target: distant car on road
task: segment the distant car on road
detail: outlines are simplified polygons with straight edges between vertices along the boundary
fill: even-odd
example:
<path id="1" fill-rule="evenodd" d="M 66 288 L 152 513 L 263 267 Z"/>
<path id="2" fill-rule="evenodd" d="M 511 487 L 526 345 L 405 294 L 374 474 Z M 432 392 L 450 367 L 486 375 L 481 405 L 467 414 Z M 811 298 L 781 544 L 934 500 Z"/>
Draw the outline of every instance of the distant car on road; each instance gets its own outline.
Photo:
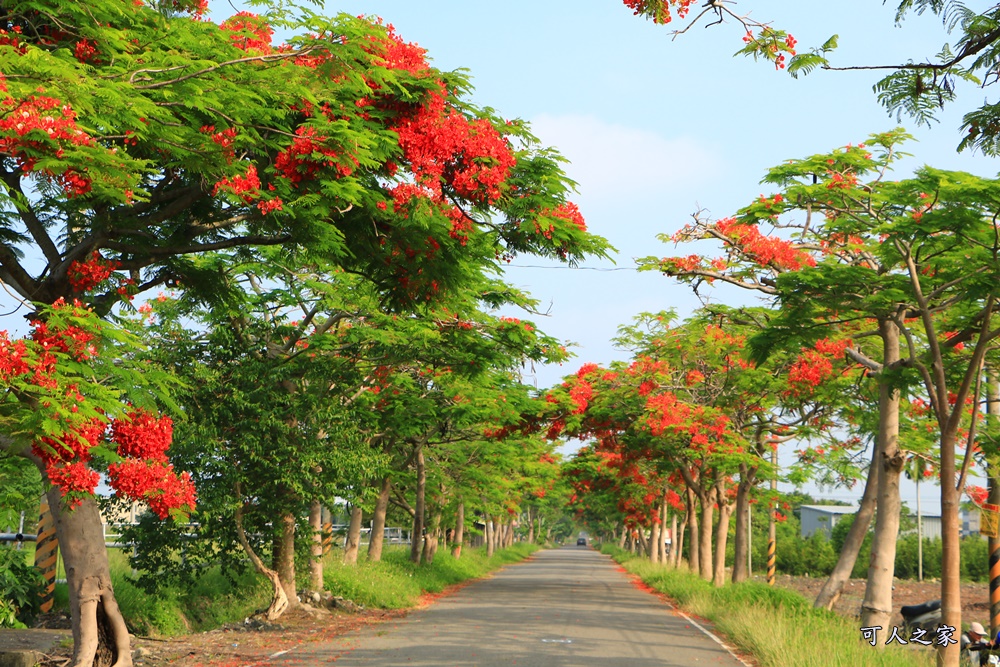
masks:
<path id="1" fill-rule="evenodd" d="M 586 546 L 587 542 L 586 538 L 582 537 L 579 537 L 576 542 L 577 546 Z"/>

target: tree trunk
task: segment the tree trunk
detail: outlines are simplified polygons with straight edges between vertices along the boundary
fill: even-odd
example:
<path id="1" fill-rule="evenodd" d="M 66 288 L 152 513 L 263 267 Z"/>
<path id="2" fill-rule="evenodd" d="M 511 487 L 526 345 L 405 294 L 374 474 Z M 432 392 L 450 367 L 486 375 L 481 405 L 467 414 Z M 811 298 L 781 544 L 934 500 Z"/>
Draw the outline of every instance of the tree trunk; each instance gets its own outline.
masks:
<path id="1" fill-rule="evenodd" d="M 252 548 L 247 540 L 243 525 L 243 518 L 242 495 L 237 484 L 235 495 L 239 503 L 235 511 L 235 526 L 238 540 L 257 572 L 267 578 L 272 583 L 272 599 L 265 613 L 266 620 L 273 622 L 278 619 L 289 606 L 289 601 L 284 589 L 278 572 L 265 566 L 263 562 Z"/>
<path id="2" fill-rule="evenodd" d="M 678 556 L 682 544 L 683 536 L 683 527 L 678 534 L 678 521 L 676 511 L 671 516 L 671 545 L 669 553 L 667 555 L 670 563 L 675 567 L 679 565 Z"/>
<path id="3" fill-rule="evenodd" d="M 460 501 L 457 508 L 456 515 L 456 519 L 454 535 L 454 542 L 452 546 L 452 557 L 458 560 L 461 556 L 464 538 L 464 521 L 465 507 L 464 502 Z"/>
<path id="4" fill-rule="evenodd" d="M 695 494 L 689 487 L 686 492 L 688 525 L 689 533 L 689 567 L 690 571 L 696 574 L 700 572 L 700 560 L 699 556 L 700 542 L 700 533 Z"/>
<path id="5" fill-rule="evenodd" d="M 343 562 L 349 565 L 355 565 L 357 562 L 360 543 L 360 538 L 363 516 L 363 508 L 359 505 L 354 505 L 351 510 L 350 519 L 345 545 L 345 550 Z"/>
<path id="6" fill-rule="evenodd" d="M 661 527 L 657 516 L 652 517 L 650 532 L 650 540 L 647 549 L 647 556 L 652 563 L 657 563 L 659 558 L 659 551 L 658 542 L 662 540 L 661 531 Z M 659 509 L 656 507 L 656 514 L 659 515 Z"/>
<path id="7" fill-rule="evenodd" d="M 492 518 L 488 515 L 485 515 L 485 529 L 486 555 L 488 559 L 493 556 L 495 549 L 494 535 L 495 531 Z"/>
<path id="8" fill-rule="evenodd" d="M 515 520 L 513 516 L 510 516 L 508 523 L 508 527 L 504 547 L 508 548 L 514 545 L 515 532 Z"/>
<path id="9" fill-rule="evenodd" d="M 311 531 L 310 539 L 309 586 L 312 591 L 320 592 L 324 590 L 323 572 L 322 515 L 322 506 L 319 499 L 313 499 L 310 504 L 309 523 Z"/>
<path id="10" fill-rule="evenodd" d="M 527 514 L 527 520 L 529 528 L 527 538 L 528 543 L 535 543 L 535 529 L 533 515 L 533 509 L 529 507 Z"/>
<path id="11" fill-rule="evenodd" d="M 725 564 L 726 550 L 732 504 L 726 499 L 721 479 L 717 484 L 715 494 L 718 499 L 719 511 L 719 518 L 716 533 L 713 575 L 713 585 L 719 587 L 725 584 Z"/>
<path id="12" fill-rule="evenodd" d="M 648 542 L 645 536 L 645 531 L 640 527 L 636 532 L 634 537 L 637 544 L 638 553 L 644 554 L 648 554 Z"/>
<path id="13" fill-rule="evenodd" d="M 296 519 L 294 514 L 286 513 L 281 516 L 280 522 L 281 532 L 278 538 L 280 542 L 280 558 L 278 564 L 277 571 L 288 602 L 289 608 L 294 608 L 298 606 L 298 600 L 296 588 L 295 563 L 295 529 Z"/>
<path id="14" fill-rule="evenodd" d="M 440 509 L 433 514 L 430 527 L 425 538 L 422 557 L 424 562 L 429 565 L 433 562 L 437 550 L 440 534 L 440 529 L 442 514 Z"/>
<path id="15" fill-rule="evenodd" d="M 368 562 L 379 562 L 381 559 L 384 541 L 384 530 L 392 485 L 390 477 L 386 475 L 382 480 L 380 491 L 375 507 L 372 519 L 372 527 L 368 551 Z"/>
<path id="16" fill-rule="evenodd" d="M 881 467 L 878 477 L 878 508 L 866 589 L 861 609 L 861 627 L 880 626 L 887 629 L 893 613 L 892 594 L 894 567 L 901 503 L 899 486 L 904 460 L 899 444 L 899 392 L 890 387 L 885 377 L 879 377 L 879 394 L 878 463 Z M 893 322 L 881 321 L 880 326 L 883 342 L 883 365 L 887 367 L 899 360 L 899 330 Z M 942 533 L 947 535 L 946 517 L 947 509 L 942 502 Z M 947 477 L 942 466 L 942 488 L 955 486 L 947 481 L 955 477 Z M 944 572 L 946 556 L 941 564 Z M 878 641 L 877 646 L 884 647 L 884 643 Z"/>
<path id="17" fill-rule="evenodd" d="M 683 549 L 685 545 L 685 536 L 688 531 L 688 517 L 686 513 L 678 529 L 674 547 L 674 563 L 675 567 L 680 567 L 683 555 Z"/>
<path id="18" fill-rule="evenodd" d="M 624 549 L 626 541 L 628 538 L 628 530 L 627 526 L 623 525 L 622 530 L 621 536 L 619 537 L 618 546 L 620 549 Z"/>
<path id="19" fill-rule="evenodd" d="M 737 490 L 735 509 L 736 519 L 736 526 L 734 540 L 734 560 L 732 574 L 732 582 L 737 583 L 747 580 L 748 572 L 749 542 L 750 529 L 749 514 L 750 506 L 749 502 L 750 492 L 756 481 L 757 466 L 750 466 L 740 463 L 740 480 Z"/>
<path id="20" fill-rule="evenodd" d="M 714 486 L 702 492 L 699 498 L 701 507 L 700 526 L 701 525 L 699 551 L 699 572 L 701 577 L 707 581 L 713 581 L 713 565 L 712 534 L 715 498 L 715 491 Z"/>
<path id="21" fill-rule="evenodd" d="M 129 634 L 114 595 L 98 505 L 94 498 L 85 498 L 75 510 L 68 510 L 63 503 L 60 490 L 54 487 L 46 493 L 54 520 L 58 542 L 62 550 L 68 588 L 74 644 L 73 667 L 130 667 L 132 663 Z"/>
<path id="22" fill-rule="evenodd" d="M 878 446 L 876 445 L 873 452 L 873 461 L 870 466 L 859 508 L 853 523 L 848 532 L 836 564 L 834 568 L 814 602 L 814 607 L 832 610 L 833 606 L 839 598 L 851 574 L 861 547 L 875 513 L 878 488 L 878 475 L 881 467 L 878 463 Z"/>
<path id="23" fill-rule="evenodd" d="M 417 478 L 411 545 L 410 560 L 418 565 L 421 561 L 425 516 L 426 476 L 426 470 L 423 444 L 418 442 L 415 459 Z"/>
<path id="24" fill-rule="evenodd" d="M 956 440 L 955 433 L 941 432 L 941 512 L 942 538 L 941 623 L 961 630 L 960 551 L 960 526 L 958 514 L 960 495 L 953 481 L 957 478 L 955 456 Z M 938 649 L 937 661 L 939 666 L 956 667 L 959 663 L 959 644 L 952 644 Z M 962 409 L 956 405 L 955 410 Z M 879 518 L 882 512 L 880 506 Z M 978 396 L 973 400 L 979 400 Z"/>

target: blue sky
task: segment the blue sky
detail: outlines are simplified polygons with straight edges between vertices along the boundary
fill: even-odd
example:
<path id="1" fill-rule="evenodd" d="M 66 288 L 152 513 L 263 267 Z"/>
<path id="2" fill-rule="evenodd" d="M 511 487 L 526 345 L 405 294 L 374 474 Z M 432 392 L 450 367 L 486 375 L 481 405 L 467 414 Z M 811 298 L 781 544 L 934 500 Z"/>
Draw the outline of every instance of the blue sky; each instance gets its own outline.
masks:
<path id="1" fill-rule="evenodd" d="M 683 317 L 699 305 L 689 288 L 663 276 L 633 271 L 635 256 L 689 254 L 692 250 L 660 244 L 655 235 L 674 232 L 702 207 L 714 216 L 726 216 L 765 191 L 759 183 L 767 168 L 788 159 L 826 151 L 902 124 L 919 139 L 906 149 L 915 156 L 901 163 L 895 173 L 902 178 L 922 163 L 995 177 L 997 161 L 957 151 L 961 115 L 987 94 L 970 85 L 960 91 L 958 104 L 945 110 L 932 128 L 921 128 L 905 117 L 899 123 L 879 105 L 872 90 L 877 72 L 820 72 L 795 80 L 767 63 L 731 56 L 741 45 L 742 29 L 732 22 L 709 28 L 697 27 L 673 40 L 671 30 L 685 23 L 657 26 L 633 16 L 620 0 L 510 0 L 504 3 L 382 0 L 353 0 L 325 6 L 327 10 L 380 16 L 394 25 L 403 38 L 426 47 L 434 65 L 445 70 L 468 68 L 475 86 L 474 101 L 530 122 L 536 134 L 571 160 L 565 171 L 580 184 L 577 199 L 591 230 L 606 237 L 619 251 L 614 262 L 587 261 L 584 266 L 619 271 L 569 270 L 531 258 L 518 258 L 507 271 L 507 279 L 538 297 L 549 316 L 536 319 L 544 331 L 577 343 L 578 358 L 564 365 L 535 369 L 538 387 L 551 386 L 583 362 L 627 358 L 609 343 L 617 328 L 639 312 L 675 308 Z M 933 57 L 948 39 L 937 18 L 909 17 L 900 28 L 895 26 L 893 6 L 865 0 L 780 2 L 764 0 L 741 0 L 733 9 L 792 32 L 802 49 L 820 44 L 833 34 L 841 35 L 835 65 L 890 64 Z M 735 304 L 750 297 L 734 290 L 716 290 L 712 300 Z M 937 512 L 937 489 L 924 487 L 921 494 L 926 512 Z M 805 489 L 823 497 L 848 500 L 857 495 L 849 491 Z M 914 488 L 907 484 L 902 495 L 913 508 Z"/>

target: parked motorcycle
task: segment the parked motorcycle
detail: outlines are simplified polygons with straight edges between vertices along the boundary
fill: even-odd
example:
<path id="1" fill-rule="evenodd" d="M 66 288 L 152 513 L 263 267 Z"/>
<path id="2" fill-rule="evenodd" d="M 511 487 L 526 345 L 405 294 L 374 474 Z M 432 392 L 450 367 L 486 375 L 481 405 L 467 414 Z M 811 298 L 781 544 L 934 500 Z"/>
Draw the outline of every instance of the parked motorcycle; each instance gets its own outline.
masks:
<path id="1" fill-rule="evenodd" d="M 903 628 L 907 637 L 912 636 L 914 629 L 919 628 L 926 630 L 929 639 L 933 636 L 937 628 L 941 623 L 941 600 L 934 600 L 922 604 L 902 606 L 900 611 L 903 618 Z"/>

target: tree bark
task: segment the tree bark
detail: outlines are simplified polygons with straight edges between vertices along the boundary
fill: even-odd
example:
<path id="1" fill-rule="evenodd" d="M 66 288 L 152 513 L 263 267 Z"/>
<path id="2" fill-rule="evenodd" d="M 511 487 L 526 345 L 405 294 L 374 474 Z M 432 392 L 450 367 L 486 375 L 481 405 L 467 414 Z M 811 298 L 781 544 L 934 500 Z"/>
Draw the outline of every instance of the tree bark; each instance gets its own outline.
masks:
<path id="1" fill-rule="evenodd" d="M 384 542 L 384 530 L 392 485 L 390 477 L 386 475 L 382 480 L 380 491 L 375 507 L 372 519 L 372 527 L 368 551 L 368 562 L 377 562 L 381 560 Z"/>
<path id="2" fill-rule="evenodd" d="M 504 545 L 506 549 L 514 545 L 515 529 L 515 520 L 513 516 L 511 516 L 508 521 L 508 525 L 506 535 L 506 539 Z"/>
<path id="3" fill-rule="evenodd" d="M 423 536 L 425 519 L 426 478 L 426 469 L 423 443 L 417 443 L 415 460 L 417 479 L 411 545 L 410 560 L 418 565 L 421 561 Z"/>
<path id="4" fill-rule="evenodd" d="M 238 540 L 257 572 L 266 577 L 272 584 L 272 599 L 265 613 L 265 617 L 269 621 L 277 620 L 290 604 L 285 592 L 278 572 L 265 566 L 262 561 L 250 545 L 247 539 L 243 525 L 242 495 L 237 485 L 236 494 L 239 503 L 236 508 L 234 521 Z"/>
<path id="5" fill-rule="evenodd" d="M 309 586 L 312 591 L 321 592 L 324 588 L 323 573 L 322 516 L 322 506 L 319 499 L 313 499 L 310 503 L 309 523 L 311 532 L 310 539 Z"/>
<path id="6" fill-rule="evenodd" d="M 452 555 L 457 561 L 461 556 L 464 538 L 465 507 L 464 502 L 460 501 L 456 511 L 456 519 L 454 537 L 454 542 L 452 546 Z"/>
<path id="7" fill-rule="evenodd" d="M 345 550 L 343 562 L 348 565 L 355 565 L 357 562 L 360 543 L 360 538 L 363 516 L 363 508 L 359 505 L 354 505 L 351 511 L 347 537 L 345 543 Z"/>
<path id="8" fill-rule="evenodd" d="M 669 561 L 673 567 L 677 567 L 679 563 L 678 558 L 683 538 L 683 527 L 678 534 L 678 521 L 676 511 L 671 515 L 671 548 L 667 555 Z"/>
<path id="9" fill-rule="evenodd" d="M 658 543 L 662 540 L 660 524 L 658 520 L 659 516 L 654 516 L 651 521 L 650 534 L 650 539 L 646 554 L 652 563 L 657 563 L 659 559 L 659 550 Z M 659 508 L 656 508 L 656 515 L 659 515 Z"/>
<path id="10" fill-rule="evenodd" d="M 748 579 L 749 536 L 750 524 L 749 520 L 750 498 L 750 493 L 756 481 L 757 466 L 750 466 L 740 463 L 740 481 L 737 488 L 735 511 L 736 517 L 736 526 L 734 540 L 734 560 L 732 574 L 732 582 L 738 583 Z"/>
<path id="11" fill-rule="evenodd" d="M 628 538 L 628 530 L 627 526 L 623 525 L 621 534 L 618 541 L 618 546 L 621 550 L 625 548 L 626 541 Z"/>
<path id="12" fill-rule="evenodd" d="M 725 564 L 726 550 L 732 505 L 725 496 L 721 474 L 715 488 L 715 495 L 718 500 L 719 512 L 718 525 L 716 531 L 713 576 L 713 585 L 719 587 L 725 585 Z"/>
<path id="13" fill-rule="evenodd" d="M 529 507 L 527 513 L 527 520 L 529 528 L 527 538 L 528 543 L 535 543 L 535 528 L 533 516 L 533 509 Z"/>
<path id="14" fill-rule="evenodd" d="M 429 529 L 425 538 L 422 557 L 424 562 L 428 565 L 432 563 L 436 554 L 440 535 L 442 514 L 440 509 L 434 512 Z"/>
<path id="15" fill-rule="evenodd" d="M 492 517 L 485 515 L 485 539 L 487 552 L 486 554 L 488 558 L 493 556 L 495 549 L 494 535 L 495 530 Z"/>
<path id="16" fill-rule="evenodd" d="M 892 594 L 895 555 L 901 505 L 899 483 L 905 459 L 899 447 L 899 393 L 888 385 L 886 378 L 879 377 L 879 392 L 878 464 L 881 468 L 878 475 L 878 508 L 866 589 L 861 609 L 861 627 L 888 627 L 893 613 Z M 883 342 L 883 365 L 888 367 L 900 359 L 899 330 L 893 322 L 882 320 L 879 326 Z M 945 516 L 947 509 L 942 503 L 942 533 L 947 531 Z M 945 476 L 942 467 L 942 480 L 954 479 Z M 946 480 L 941 487 L 949 487 Z M 942 567 L 944 572 L 945 560 L 943 556 Z M 878 642 L 877 646 L 884 647 L 884 643 Z"/>
<path id="17" fill-rule="evenodd" d="M 713 581 L 713 568 L 712 531 L 714 515 L 715 491 L 714 486 L 698 495 L 701 507 L 700 526 L 701 526 L 699 552 L 700 576 L 707 581 Z"/>
<path id="18" fill-rule="evenodd" d="M 870 466 L 859 508 L 853 523 L 848 532 L 836 564 L 834 568 L 814 602 L 814 607 L 831 610 L 841 594 L 853 570 L 858 554 L 875 514 L 879 471 L 881 467 L 878 463 L 878 447 L 876 443 L 873 453 L 873 460 Z"/>
<path id="19" fill-rule="evenodd" d="M 700 572 L 700 533 L 696 501 L 694 492 L 689 487 L 686 491 L 687 510 L 689 537 L 689 567 L 690 571 L 696 574 Z"/>
<path id="20" fill-rule="evenodd" d="M 288 608 L 294 608 L 298 606 L 298 600 L 296 588 L 295 563 L 295 550 L 294 546 L 296 517 L 291 512 L 281 515 L 280 522 L 281 531 L 278 538 L 280 542 L 280 557 L 277 569 L 281 583 L 288 600 Z"/>
<path id="21" fill-rule="evenodd" d="M 72 667 L 130 667 L 132 663 L 129 634 L 114 595 L 99 509 L 94 498 L 85 498 L 75 510 L 68 510 L 63 503 L 60 490 L 54 487 L 46 493 L 54 520 L 58 542 L 62 550 L 68 588 L 74 646 Z"/>

